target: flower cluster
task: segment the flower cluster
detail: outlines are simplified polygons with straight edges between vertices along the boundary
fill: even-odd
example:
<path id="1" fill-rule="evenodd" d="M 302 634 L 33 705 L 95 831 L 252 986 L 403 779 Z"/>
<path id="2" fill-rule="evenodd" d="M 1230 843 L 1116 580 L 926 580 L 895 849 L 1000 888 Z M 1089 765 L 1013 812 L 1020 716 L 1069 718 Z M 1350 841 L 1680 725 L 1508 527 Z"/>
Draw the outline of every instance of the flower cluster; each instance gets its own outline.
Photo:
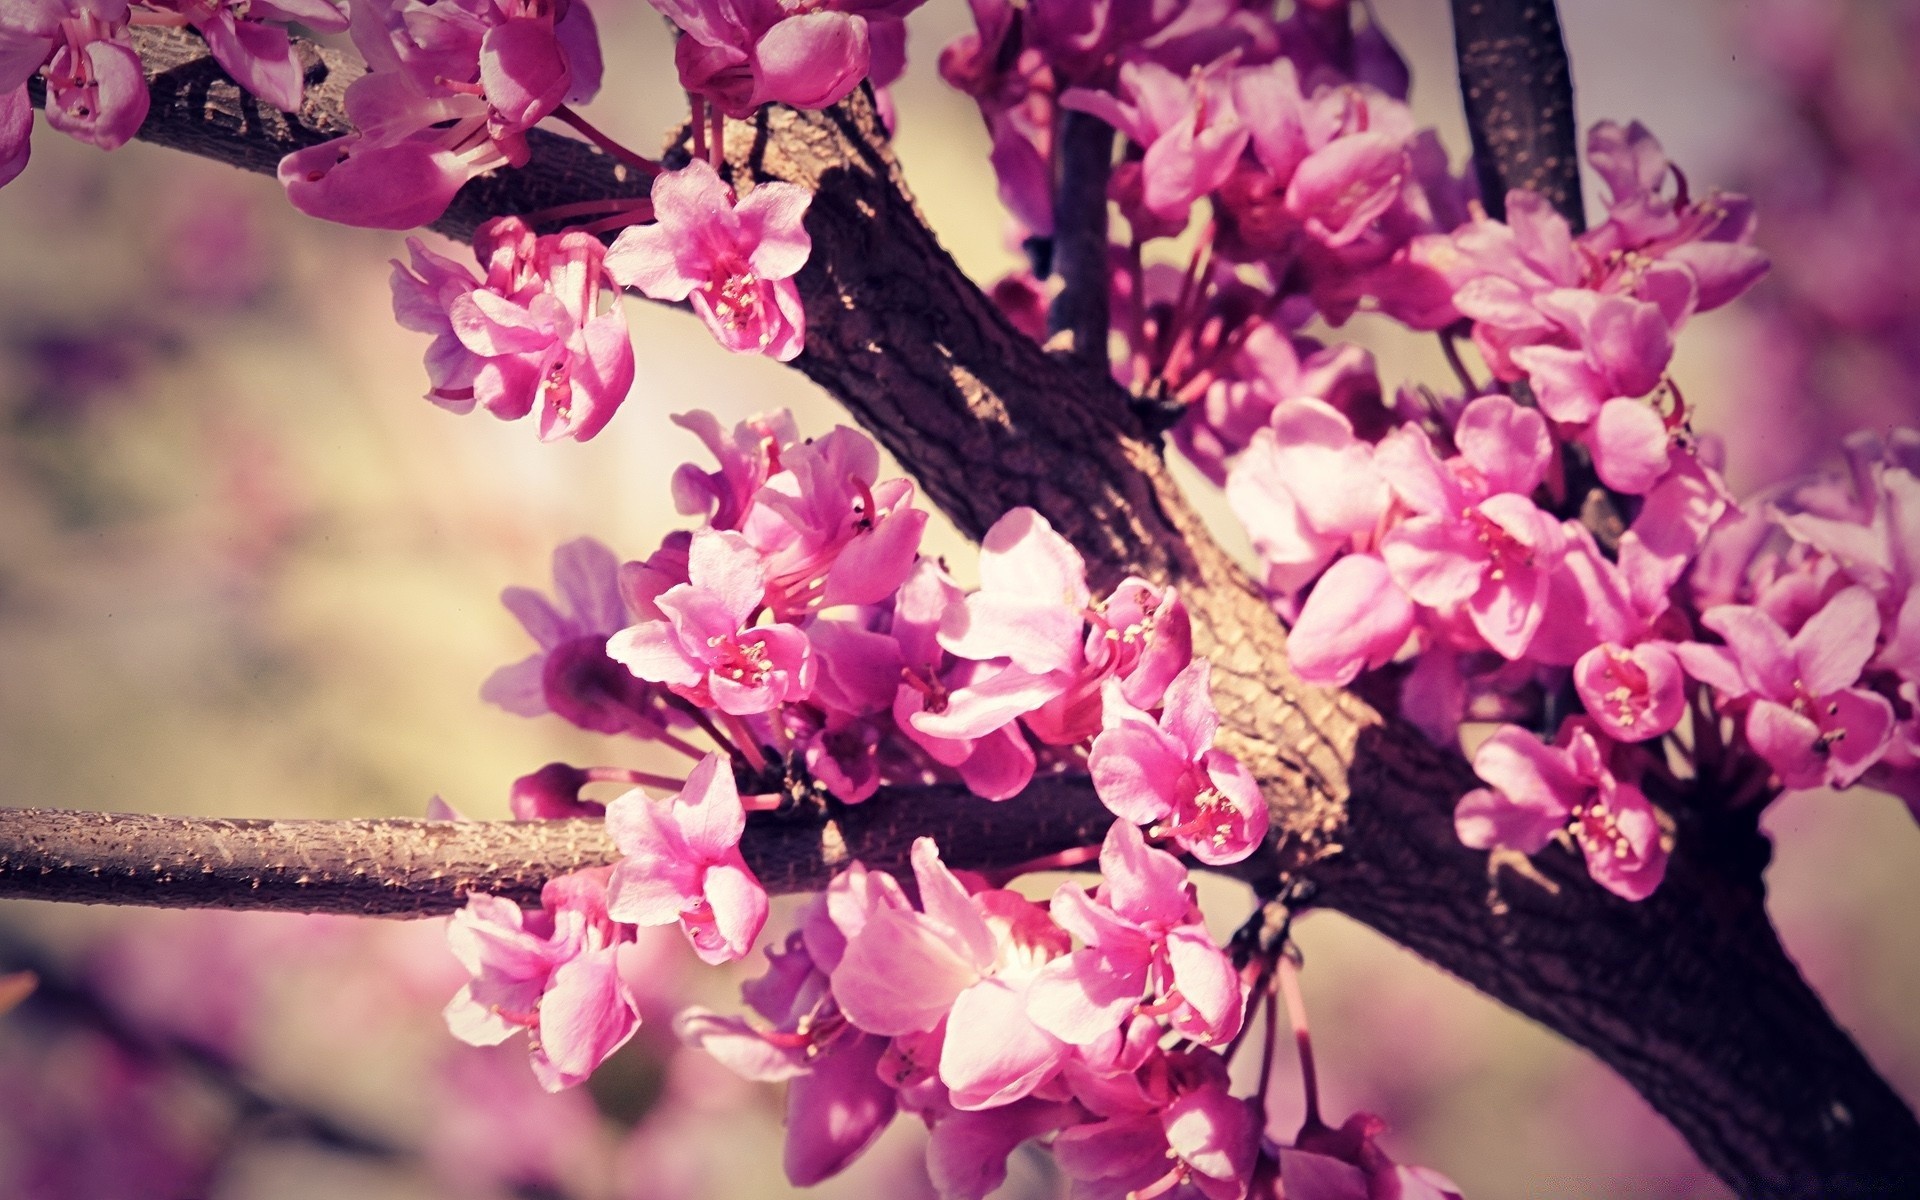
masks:
<path id="1" fill-rule="evenodd" d="M 601 61 L 596 29 L 585 0 L 354 0 L 351 36 L 371 70 L 348 86 L 345 103 L 356 132 L 290 154 L 280 163 L 279 178 L 294 206 L 309 215 L 352 225 L 403 230 L 436 220 L 468 179 L 505 165 L 522 166 L 528 159 L 525 131 L 567 104 L 588 101 L 600 87 Z"/>
<path id="2" fill-rule="evenodd" d="M 1009 1107 L 1060 1074 L 1077 1054 L 1120 1054 L 1129 1022 L 1144 1018 L 1209 1046 L 1232 1039 L 1245 1001 L 1237 973 L 1201 926 L 1183 865 L 1149 838 L 1219 865 L 1245 859 L 1266 836 L 1266 804 L 1247 769 L 1213 745 L 1218 719 L 1178 594 L 1134 578 L 1096 599 L 1075 549 L 1032 510 L 1013 510 L 982 541 L 979 589 L 967 593 L 918 549 L 927 518 L 906 479 L 880 479 L 878 448 L 850 428 L 802 441 L 784 413 L 724 428 L 708 413 L 677 418 L 707 443 L 718 469 L 685 465 L 673 478 L 677 502 L 702 527 L 670 536 L 652 556 L 629 564 L 584 538 L 555 553 L 558 604 L 523 588 L 505 595 L 540 650 L 493 675 L 482 694 L 516 714 L 554 713 L 597 733 L 631 733 L 699 759 L 684 782 L 619 768 L 549 765 L 515 784 L 513 811 L 522 818 L 602 815 L 624 858 L 608 878 L 580 874 L 549 896 L 538 927 L 507 900 L 476 896 L 457 928 L 474 983 L 449 1012 L 460 1036 L 495 1041 L 528 1026 L 549 1087 L 578 1081 L 574 1064 L 610 1054 L 634 1026 L 608 964 L 631 927 L 677 923 L 709 963 L 744 957 L 765 923 L 768 898 L 738 848 L 750 809 L 777 808 L 794 788 L 855 805 L 885 786 L 951 781 L 990 801 L 1016 796 L 1038 772 L 1083 772 L 1115 815 L 1098 892 L 1064 888 L 1050 912 L 1007 892 L 962 887 L 927 841 L 916 851 L 920 911 L 890 877 L 855 867 L 834 888 L 858 896 L 860 911 L 834 909 L 837 949 L 811 951 L 855 1028 L 923 1056 L 936 1051 L 949 1009 L 985 1030 L 1007 1013 L 1029 1023 L 1012 1060 L 991 1043 L 951 1044 L 946 1092 L 916 1091 L 921 1112 Z M 579 794 L 589 783 L 675 784 L 664 802 L 637 788 L 604 807 Z M 742 797 L 735 773 L 781 791 Z M 776 1022 L 791 1016 L 783 1002 L 762 1012 Z"/>
<path id="3" fill-rule="evenodd" d="M 462 414 L 479 405 L 503 420 L 519 419 L 538 405 L 541 440 L 569 437 L 586 440 L 600 431 L 626 396 L 635 372 L 631 341 L 601 242 L 583 231 L 537 236 L 520 219 L 509 217 L 488 221 L 475 235 L 475 249 L 485 267 L 484 280 L 410 238 L 411 269 L 395 261 L 392 281 L 395 315 L 404 327 L 435 336 L 426 359 L 431 384 L 428 400 Z"/>
<path id="4" fill-rule="evenodd" d="M 200 32 L 214 58 L 236 82 L 260 99 L 289 112 L 300 109 L 304 74 L 282 23 L 297 22 L 320 32 L 346 30 L 349 19 L 328 0 L 22 0 L 0 9 L 0 186 L 14 178 L 27 164 L 31 123 L 26 81 L 37 73 L 45 77 L 47 122 L 71 137 L 107 150 L 128 142 L 146 118 L 150 102 L 145 74 L 127 33 L 130 25 L 144 22 L 190 25 Z"/>

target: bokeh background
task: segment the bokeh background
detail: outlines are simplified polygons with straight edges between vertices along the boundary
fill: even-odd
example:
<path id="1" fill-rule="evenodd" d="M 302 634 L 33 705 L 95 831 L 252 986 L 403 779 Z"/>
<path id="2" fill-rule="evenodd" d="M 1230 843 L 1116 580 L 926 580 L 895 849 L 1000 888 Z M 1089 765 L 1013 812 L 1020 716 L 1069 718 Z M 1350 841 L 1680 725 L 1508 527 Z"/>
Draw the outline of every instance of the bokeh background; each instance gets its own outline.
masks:
<path id="1" fill-rule="evenodd" d="M 40 128 L 29 170 L 0 199 L 0 803 L 239 816 L 420 815 L 435 794 L 473 817 L 503 817 L 511 779 L 550 760 L 598 761 L 605 749 L 555 720 L 524 722 L 479 702 L 478 683 L 528 648 L 496 596 L 508 584 L 546 585 L 551 548 L 584 533 L 641 558 L 673 524 L 669 473 L 701 449 L 666 417 L 697 405 L 731 420 L 786 405 L 814 432 L 841 419 L 829 400 L 777 363 L 727 355 L 687 315 L 630 303 L 641 380 L 615 423 L 591 444 L 538 445 L 529 426 L 446 414 L 423 401 L 422 340 L 391 322 L 386 275 L 400 237 L 321 226 L 288 210 L 272 181 L 136 144 L 107 157 Z M 698 967 L 671 935 L 643 942 L 634 970 L 650 1006 L 643 1034 L 582 1091 L 540 1094 L 517 1042 L 492 1053 L 454 1044 L 437 1014 L 460 981 L 438 923 L 94 910 L 0 902 L 0 970 L 32 965 L 47 978 L 40 996 L 0 1021 L 0 1195 L 31 1197 L 549 1197 L 582 1200 L 779 1196 L 779 1097 L 674 1046 L 666 1025 L 678 1001 L 732 1006 L 739 976 Z M 1920 80 L 1920 4 L 1829 0 L 1561 0 L 1582 120 L 1643 119 L 1694 183 L 1752 192 L 1778 269 L 1747 301 L 1689 325 L 1674 374 L 1724 438 L 1735 490 L 1746 492 L 1827 461 L 1847 428 L 1920 421 Z M 1584 1055 L 1341 917 L 1315 913 L 1298 928 L 1329 1109 L 1380 1112 L 1397 1156 L 1443 1169 L 1474 1199 L 1725 1196 L 1632 1092 Z M 1772 910 L 1802 967 L 1899 1090 L 1920 1099 L 1920 831 L 1896 801 L 1859 792 L 1791 796 L 1770 813 Z M 933 57 L 968 21 L 960 0 L 932 0 L 910 21 L 912 68 L 897 90 L 900 155 L 927 217 L 964 268 L 984 283 L 1013 266 L 975 109 L 934 74 Z M 610 71 L 594 120 L 643 151 L 683 117 L 665 27 L 644 4 L 598 4 Z M 1376 0 L 1379 17 L 1414 66 L 1416 111 L 1465 157 L 1441 0 Z M 904 1123 L 821 1196 L 921 1197 L 917 1130 Z M 1361 317 L 1342 333 L 1375 350 L 1386 382 L 1446 376 L 1432 344 Z M 1020 1154 L 1006 1196 L 1057 1193 L 1041 1155 Z M 1210 896 L 1220 929 L 1237 924 L 1248 899 L 1223 886 Z M 1275 1112 L 1299 1108 L 1284 1063 Z"/>

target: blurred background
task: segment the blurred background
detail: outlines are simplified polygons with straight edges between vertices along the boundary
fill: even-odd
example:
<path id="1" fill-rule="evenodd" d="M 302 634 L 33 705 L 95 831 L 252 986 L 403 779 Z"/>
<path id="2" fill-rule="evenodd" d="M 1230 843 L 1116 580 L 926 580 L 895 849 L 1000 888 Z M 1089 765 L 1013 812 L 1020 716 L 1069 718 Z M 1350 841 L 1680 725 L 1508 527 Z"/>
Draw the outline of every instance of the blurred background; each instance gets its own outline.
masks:
<path id="1" fill-rule="evenodd" d="M 617 420 L 593 443 L 539 445 L 529 425 L 448 415 L 422 400 L 424 339 L 393 324 L 386 279 L 400 237 L 318 225 L 290 211 L 273 181 L 137 144 L 106 157 L 40 127 L 29 169 L 0 198 L 0 803 L 239 816 L 420 815 L 435 794 L 472 817 L 504 817 L 510 780 L 550 760 L 599 761 L 603 747 L 557 720 L 523 721 L 478 701 L 479 682 L 529 648 L 497 597 L 505 585 L 547 586 L 551 548 L 584 533 L 641 558 L 675 522 L 666 482 L 677 463 L 705 455 L 667 416 L 697 405 L 731 421 L 786 405 L 815 433 L 841 418 L 795 371 L 721 351 L 688 315 L 630 303 L 641 381 Z M 0 972 L 30 965 L 46 979 L 39 996 L 0 1021 L 0 1195 L 28 1197 L 546 1197 L 579 1200 L 779 1196 L 780 1096 L 675 1047 L 666 1027 L 677 1003 L 736 1006 L 737 973 L 698 968 L 675 934 L 644 940 L 633 964 L 647 1024 L 586 1089 L 549 1097 L 535 1087 L 519 1040 L 489 1052 L 455 1044 L 437 1015 L 462 980 L 439 923 L 97 910 L 0 902 Z M 1731 482 L 1742 493 L 1827 462 L 1847 429 L 1920 420 L 1920 120 L 1920 2 L 1561 0 L 1583 125 L 1607 117 L 1645 121 L 1693 183 L 1753 193 L 1776 270 L 1747 300 L 1689 325 L 1674 375 L 1727 445 Z M 1342 917 L 1315 913 L 1298 927 L 1329 1110 L 1380 1112 L 1396 1157 L 1442 1169 L 1472 1198 L 1725 1196 L 1633 1093 L 1592 1060 Z M 1908 920 L 1920 903 L 1920 832 L 1897 801 L 1855 792 L 1793 796 L 1774 808 L 1773 913 L 1802 968 L 1900 1091 L 1920 1098 L 1920 947 Z M 969 20 L 959 0 L 932 0 L 910 20 L 912 66 L 897 90 L 899 152 L 927 217 L 967 272 L 988 283 L 1013 265 L 973 104 L 938 81 L 933 57 Z M 597 5 L 611 71 L 591 117 L 643 152 L 684 117 L 664 26 L 644 4 Z M 1380 19 L 1414 67 L 1416 111 L 1465 157 L 1441 0 L 1375 0 Z M 919 1131 L 904 1122 L 821 1196 L 930 1195 L 919 1165 Z M 1444 377 L 1433 343 L 1361 317 L 1340 333 L 1375 350 L 1386 383 Z M 1058 1190 L 1042 1156 L 1022 1152 L 1004 1195 L 1042 1198 Z M 1219 929 L 1238 924 L 1249 901 L 1224 886 L 1210 898 Z M 1299 1101 L 1283 1076 L 1275 1112 Z"/>

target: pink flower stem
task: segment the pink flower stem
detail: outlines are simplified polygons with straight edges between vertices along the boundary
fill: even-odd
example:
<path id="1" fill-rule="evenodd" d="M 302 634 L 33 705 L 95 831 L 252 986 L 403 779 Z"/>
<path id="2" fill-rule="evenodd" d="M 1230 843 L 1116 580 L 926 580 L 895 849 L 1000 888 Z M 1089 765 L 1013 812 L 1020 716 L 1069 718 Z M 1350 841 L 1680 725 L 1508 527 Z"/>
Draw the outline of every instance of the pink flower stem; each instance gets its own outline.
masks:
<path id="1" fill-rule="evenodd" d="M 1278 1005 L 1276 993 L 1269 978 L 1263 999 L 1265 1034 L 1265 1048 L 1262 1057 L 1256 1096 L 1258 1111 L 1265 1112 L 1270 1083 L 1278 1048 Z"/>
<path id="2" fill-rule="evenodd" d="M 712 108 L 709 113 L 710 133 L 708 140 L 708 150 L 710 157 L 710 163 L 718 174 L 726 168 L 725 143 L 725 114 L 717 108 Z"/>
<path id="3" fill-rule="evenodd" d="M 1098 858 L 1101 847 L 1096 844 L 1068 849 L 1054 854 L 1029 860 L 1006 867 L 983 872 L 997 887 L 1003 887 L 1014 878 L 1027 873 L 1050 870 L 1066 870 L 1081 866 Z"/>
<path id="4" fill-rule="evenodd" d="M 658 162 L 644 157 L 627 148 L 593 126 L 569 106 L 562 105 L 553 112 L 552 116 L 575 130 L 616 159 L 650 176 L 659 174 L 663 168 Z"/>
<path id="5" fill-rule="evenodd" d="M 722 721 L 725 726 L 734 736 L 735 745 L 755 770 L 763 771 L 767 768 L 768 763 L 753 734 L 739 717 L 726 713 L 721 713 Z"/>
<path id="6" fill-rule="evenodd" d="M 184 14 L 155 12 L 146 10 L 135 10 L 129 14 L 128 21 L 129 26 L 184 28 L 191 23 Z"/>
<path id="7" fill-rule="evenodd" d="M 1299 1057 L 1305 1101 L 1303 1130 L 1324 1128 L 1321 1122 L 1317 1084 L 1317 1075 L 1303 998 L 1298 981 L 1299 965 L 1293 955 L 1283 950 L 1279 959 L 1277 976 L 1280 993 L 1285 1002 Z"/>
<path id="8" fill-rule="evenodd" d="M 1145 287 L 1142 243 L 1136 234 L 1130 241 L 1127 265 L 1130 279 L 1132 298 L 1129 314 L 1131 325 L 1129 342 L 1133 349 L 1131 372 L 1131 388 L 1137 392 L 1146 385 L 1149 369 L 1147 343 L 1147 303 Z"/>
<path id="9" fill-rule="evenodd" d="M 707 154 L 707 131 L 705 102 L 703 97 L 689 93 L 690 113 L 690 123 L 692 134 L 692 156 L 696 159 L 706 158 Z"/>
<path id="10" fill-rule="evenodd" d="M 661 788 L 678 792 L 686 787 L 686 780 L 632 769 L 611 767 L 588 767 L 584 772 L 588 782 L 612 782 Z"/>
<path id="11" fill-rule="evenodd" d="M 747 812 L 769 812 L 777 810 L 785 802 L 785 798 L 777 793 L 760 793 L 740 796 L 742 807 Z"/>
<path id="12" fill-rule="evenodd" d="M 733 755 L 743 753 L 736 748 L 728 737 L 699 707 L 679 696 L 672 696 L 668 702 L 674 707 L 686 713 L 707 736 L 714 741 L 717 747 Z"/>
<path id="13" fill-rule="evenodd" d="M 706 756 L 706 752 L 673 734 L 664 730 L 650 734 L 653 739 L 697 762 Z"/>
<path id="14" fill-rule="evenodd" d="M 1169 346 L 1160 374 L 1171 382 L 1184 364 L 1198 316 L 1203 309 L 1207 291 L 1204 276 L 1210 264 L 1216 224 L 1211 220 L 1203 231 L 1182 286 L 1169 327 Z"/>
<path id="15" fill-rule="evenodd" d="M 1466 394 L 1470 397 L 1479 396 L 1482 387 L 1476 382 L 1460 357 L 1454 336 L 1448 330 L 1442 330 L 1437 335 L 1444 355 L 1448 363 L 1466 390 Z"/>

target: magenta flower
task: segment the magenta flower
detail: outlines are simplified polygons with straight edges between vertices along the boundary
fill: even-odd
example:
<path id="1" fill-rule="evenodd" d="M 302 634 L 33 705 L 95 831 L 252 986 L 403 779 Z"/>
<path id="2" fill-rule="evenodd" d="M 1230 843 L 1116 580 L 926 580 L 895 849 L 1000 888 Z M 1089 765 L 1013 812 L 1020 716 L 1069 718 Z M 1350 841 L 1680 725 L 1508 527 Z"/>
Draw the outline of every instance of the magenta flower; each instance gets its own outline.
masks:
<path id="1" fill-rule="evenodd" d="M 1893 734 L 1894 712 L 1886 698 L 1855 685 L 1874 652 L 1882 623 L 1871 592 L 1856 585 L 1837 593 L 1790 638 L 1774 617 L 1758 607 L 1727 605 L 1706 610 L 1700 623 L 1725 638 L 1725 648 L 1683 642 L 1675 650 L 1688 672 L 1717 690 L 1725 700 L 1747 701 L 1746 734 L 1751 745 L 1774 769 L 1785 788 L 1844 787 L 1858 779 L 1885 751 Z"/>
<path id="2" fill-rule="evenodd" d="M 318 32 L 336 33 L 348 29 L 348 17 L 327 0 L 175 0 L 155 6 L 174 8 L 201 33 L 214 57 L 235 81 L 254 94 L 286 111 L 298 111 L 304 90 L 301 67 L 285 29 L 263 21 L 297 22 Z"/>
<path id="3" fill-rule="evenodd" d="M 1339 553 L 1355 548 L 1356 540 L 1370 542 L 1391 501 L 1391 491 L 1373 464 L 1372 447 L 1356 438 L 1347 418 L 1325 402 L 1297 398 L 1274 407 L 1270 426 L 1255 434 L 1246 451 L 1227 471 L 1226 493 L 1229 504 L 1245 526 L 1268 570 L 1267 587 L 1278 594 L 1289 595 L 1320 574 Z"/>
<path id="4" fill-rule="evenodd" d="M 669 588 L 654 601 L 666 619 L 643 621 L 610 637 L 606 652 L 644 681 L 666 684 L 671 690 L 696 704 L 738 716 L 768 712 L 787 702 L 805 699 L 812 691 L 815 666 L 806 634 L 788 624 L 752 625 L 765 597 L 765 579 L 759 557 L 738 533 L 702 529 L 693 535 L 688 560 L 689 582 Z"/>
<path id="5" fill-rule="evenodd" d="M 1129 823 L 1150 826 L 1150 836 L 1169 839 L 1204 863 L 1219 865 L 1240 861 L 1253 852 L 1268 831 L 1267 804 L 1251 774 L 1231 754 L 1211 748 L 1220 722 L 1209 694 L 1210 663 L 1198 658 L 1168 685 L 1158 721 L 1133 708 L 1112 688 L 1107 695 L 1111 723 L 1093 742 L 1088 765 L 1097 793 L 1108 808 Z"/>
<path id="6" fill-rule="evenodd" d="M 1394 578 L 1385 561 L 1373 554 L 1351 554 L 1337 560 L 1314 584 L 1288 636 L 1287 651 L 1290 663 L 1304 681 L 1325 686 L 1346 686 L 1365 669 L 1375 669 L 1397 658 L 1418 624 L 1417 608 Z"/>
<path id="7" fill-rule="evenodd" d="M 792 618 L 821 607 L 878 603 L 895 593 L 914 566 L 928 514 L 911 506 L 915 487 L 905 478 L 878 480 L 880 461 L 877 446 L 861 432 L 841 426 L 821 437 L 786 446 L 778 452 L 778 466 L 753 493 L 736 526 L 760 554 L 768 579 L 768 605 L 777 618 Z"/>
<path id="8" fill-rule="evenodd" d="M 811 109 L 826 108 L 844 98 L 868 74 L 877 49 L 873 41 L 890 35 L 869 27 L 875 23 L 896 24 L 922 0 L 833 0 L 801 6 L 774 0 L 651 0 L 653 6 L 683 31 L 675 55 L 682 85 L 688 92 L 703 96 L 729 117 L 747 118 L 762 104 L 773 102 Z"/>
<path id="9" fill-rule="evenodd" d="M 629 624 L 630 618 L 619 589 L 619 562 L 611 550 L 591 538 L 580 538 L 556 548 L 552 559 L 557 604 L 529 587 L 507 588 L 500 598 L 540 648 L 522 661 L 497 669 L 482 686 L 481 698 L 517 715 L 532 718 L 551 712 L 582 728 L 604 733 L 647 733 L 659 730 L 659 694 L 606 655 L 606 639 Z"/>
<path id="10" fill-rule="evenodd" d="M 103 149 L 114 149 L 131 139 L 148 114 L 150 98 L 139 58 L 127 38 L 128 0 L 20 0 L 0 10 L 0 95 L 12 95 L 25 104 L 24 83 L 38 71 L 46 80 L 45 116 L 49 124 L 70 136 Z M 1 122 L 0 141 L 0 164 L 13 164 L 10 170 L 0 167 L 0 178 L 10 178 L 24 165 L 30 134 L 30 115 L 23 113 Z"/>
<path id="11" fill-rule="evenodd" d="M 1379 549 L 1394 579 L 1414 602 L 1448 615 L 1461 610 L 1488 645 L 1508 659 L 1520 659 L 1545 617 L 1550 577 L 1564 553 L 1567 538 L 1558 522 L 1527 499 L 1544 475 L 1552 446 L 1543 418 L 1501 395 L 1478 398 L 1462 413 L 1454 434 L 1461 455 L 1442 464 L 1425 433 L 1411 425 L 1393 433 L 1376 448 L 1374 464 L 1414 515 L 1391 529 Z"/>
<path id="12" fill-rule="evenodd" d="M 1590 875 L 1603 887 L 1627 899 L 1640 900 L 1651 894 L 1663 877 L 1671 845 L 1651 805 L 1637 786 L 1617 780 L 1607 765 L 1608 747 L 1577 720 L 1564 726 L 1559 745 L 1549 746 L 1518 726 L 1502 726 L 1479 748 L 1473 763 L 1476 774 L 1492 786 L 1467 793 L 1457 804 L 1454 824 L 1462 842 L 1473 849 L 1509 849 L 1530 855 L 1540 852 L 1557 834 L 1568 833 L 1584 854 Z"/>
<path id="13" fill-rule="evenodd" d="M 742 858 L 738 845 L 745 828 L 745 815 L 728 761 L 716 752 L 705 757 L 690 774 L 684 790 L 662 802 L 636 788 L 609 804 L 606 815 L 607 829 L 624 857 L 613 870 L 607 893 L 608 912 L 616 919 L 648 927 L 678 923 L 701 959 L 713 965 L 745 957 L 764 924 L 768 909 L 768 896 Z"/>
<path id="14" fill-rule="evenodd" d="M 812 196 L 802 188 L 786 183 L 760 183 L 741 201 L 707 163 L 696 160 L 681 170 L 656 176 L 651 193 L 657 223 L 624 229 L 607 255 L 608 269 L 622 286 L 633 287 L 655 300 L 688 301 L 719 342 L 733 352 L 765 354 L 780 361 L 791 361 L 805 346 L 805 315 L 793 277 L 806 262 L 812 245 L 802 221 Z"/>
<path id="15" fill-rule="evenodd" d="M 1371 1113 L 1356 1113 L 1337 1129 L 1318 1124 L 1302 1131 L 1295 1146 L 1278 1148 L 1280 1183 L 1288 1200 L 1463 1200 L 1458 1185 L 1430 1168 L 1398 1165 L 1379 1146 L 1376 1139 L 1386 1130 L 1386 1123 Z"/>
<path id="16" fill-rule="evenodd" d="M 529 1032 L 534 1072 L 548 1092 L 578 1084 L 630 1037 L 639 1024 L 638 1002 L 617 969 L 617 949 L 632 938 L 608 914 L 608 869 L 598 868 L 563 876 L 543 887 L 540 910 L 526 914 L 511 900 L 475 893 L 448 926 L 449 946 L 472 977 L 448 1005 L 444 1014 L 452 1034 L 472 1045 L 497 1045 L 522 1028 Z"/>
<path id="17" fill-rule="evenodd" d="M 404 327 L 435 335 L 425 358 L 432 386 L 427 399 L 454 412 L 469 412 L 477 403 L 502 420 L 518 419 L 540 405 L 539 433 L 543 442 L 567 437 L 585 441 L 600 432 L 624 400 L 635 376 L 632 348 L 624 316 L 605 269 L 603 246 L 592 236 L 578 231 L 537 237 L 516 217 L 488 221 L 476 234 L 475 249 L 488 270 L 484 281 L 409 238 L 412 270 L 395 261 L 392 279 L 395 316 Z"/>
<path id="18" fill-rule="evenodd" d="M 1226 68 L 1202 70 L 1183 76 L 1151 62 L 1128 62 L 1119 67 L 1118 95 L 1082 88 L 1069 89 L 1060 98 L 1060 106 L 1096 115 L 1146 149 L 1141 164 L 1141 202 L 1150 215 L 1177 228 L 1185 224 L 1191 204 L 1223 184 L 1248 144 L 1250 134 L 1237 114 Z"/>
<path id="19" fill-rule="evenodd" d="M 1116 820 L 1103 844 L 1099 862 L 1104 882 L 1093 897 L 1076 883 L 1063 884 L 1052 899 L 1051 914 L 1057 924 L 1081 939 L 1085 947 L 1046 965 L 1028 993 L 1028 1014 L 1039 1026 L 1072 1045 L 1086 1045 L 1119 1029 L 1137 1011 L 1153 1013 L 1181 1034 L 1207 1045 L 1226 1043 L 1239 1031 L 1243 1013 L 1242 985 L 1231 963 L 1207 931 L 1185 868 L 1174 856 L 1148 847 L 1135 824 Z"/>
<path id="20" fill-rule="evenodd" d="M 962 602 L 962 594 L 935 561 L 922 560 L 895 597 L 890 631 L 899 649 L 902 664 L 892 710 L 895 727 L 941 765 L 955 769 L 972 792 L 992 801 L 1011 798 L 1028 785 L 1036 765 L 1035 753 L 1019 730 L 1018 718 L 1061 693 L 1059 688 L 1015 666 L 955 660 L 941 648 L 939 636 L 948 612 Z"/>
<path id="21" fill-rule="evenodd" d="M 1028 991 L 1041 967 L 1068 950 L 1067 938 L 1037 905 L 1010 891 L 993 890 L 971 895 L 941 861 L 932 839 L 920 838 L 913 844 L 912 859 L 923 911 L 907 908 L 897 896 L 876 895 L 865 912 L 849 907 L 834 910 L 834 918 L 848 944 L 832 974 L 832 992 L 843 1013 L 858 1029 L 895 1038 L 946 1028 L 939 1055 L 938 1077 L 957 1109 L 975 1110 L 1013 1103 L 1055 1075 L 1069 1054 L 1067 1044 L 1038 1026 L 1026 1015 Z"/>
<path id="22" fill-rule="evenodd" d="M 1652 641 L 1629 647 L 1608 643 L 1590 649 L 1574 664 L 1573 681 L 1587 711 L 1607 735 L 1621 742 L 1640 742 L 1659 736 L 1676 727 L 1685 708 L 1684 680 L 1678 659 L 1669 645 Z"/>
<path id="23" fill-rule="evenodd" d="M 1020 669 L 1038 675 L 1077 667 L 1082 658 L 1085 615 L 1091 601 L 1083 561 L 1077 551 L 1036 511 L 1021 506 L 1000 517 L 982 539 L 979 560 L 981 588 L 946 610 L 940 630 L 940 646 L 958 657 L 980 661 L 1004 658 Z"/>
<path id="24" fill-rule="evenodd" d="M 788 1082 L 784 1167 L 790 1182 L 799 1187 L 810 1187 L 839 1172 L 867 1149 L 892 1120 L 898 1108 L 897 1092 L 877 1071 L 887 1040 L 855 1028 L 841 1015 L 831 995 L 829 977 L 813 955 L 807 936 L 798 930 L 789 936 L 784 951 L 766 950 L 769 966 L 765 975 L 742 985 L 743 996 L 759 1020 L 722 1016 L 700 1007 L 686 1009 L 674 1022 L 680 1039 L 705 1051 L 745 1078 L 765 1082 Z"/>
<path id="25" fill-rule="evenodd" d="M 1165 1054 L 1163 1081 L 1138 1111 L 1124 1111 L 1064 1130 L 1053 1143 L 1054 1156 L 1063 1173 L 1075 1181 L 1072 1194 L 1090 1200 L 1122 1200 L 1126 1197 L 1172 1195 L 1207 1200 L 1243 1200 L 1247 1197 L 1259 1150 L 1259 1122 L 1251 1103 L 1231 1096 L 1226 1066 L 1218 1055 L 1203 1051 Z"/>

